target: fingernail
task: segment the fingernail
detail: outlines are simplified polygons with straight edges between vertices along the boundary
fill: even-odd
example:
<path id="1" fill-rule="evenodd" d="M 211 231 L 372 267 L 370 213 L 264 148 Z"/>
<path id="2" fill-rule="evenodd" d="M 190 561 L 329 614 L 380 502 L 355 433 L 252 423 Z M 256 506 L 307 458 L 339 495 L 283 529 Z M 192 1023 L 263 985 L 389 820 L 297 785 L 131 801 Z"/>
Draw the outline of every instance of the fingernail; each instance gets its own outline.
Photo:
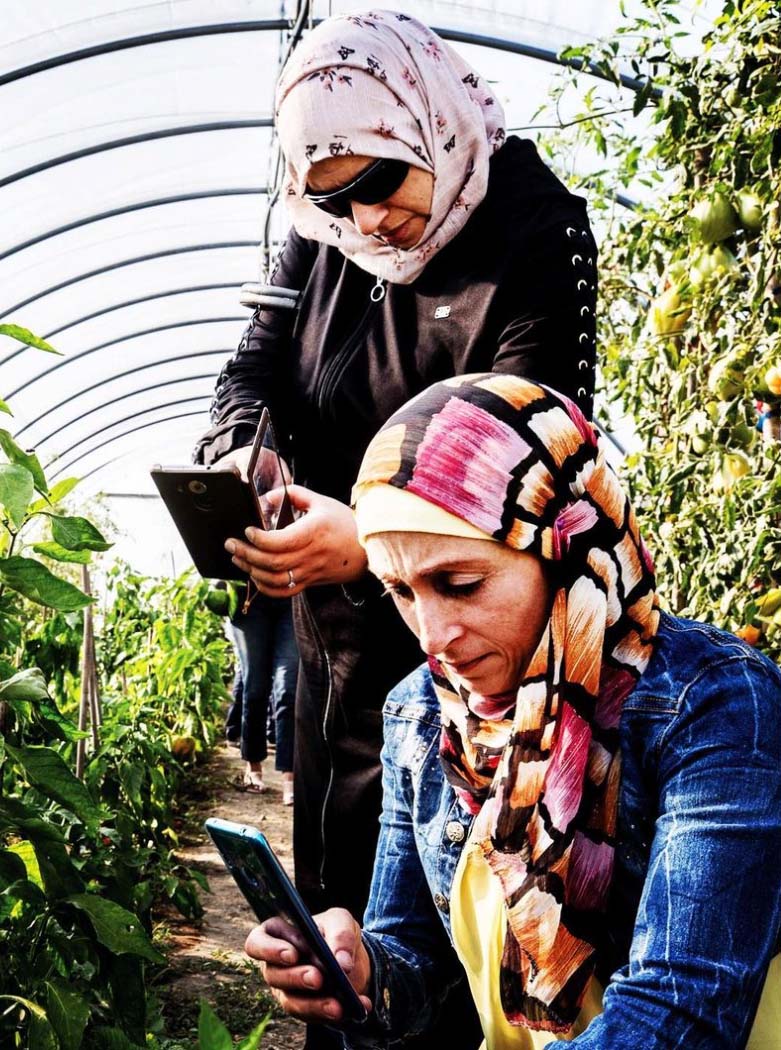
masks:
<path id="1" fill-rule="evenodd" d="M 328 1002 L 330 1003 L 325 1004 L 323 1008 L 325 1014 L 330 1017 L 335 1018 L 339 1015 L 339 1006 L 335 1003 Z"/>
<path id="2" fill-rule="evenodd" d="M 252 542 L 255 530 L 252 526 L 245 529 L 245 535 L 248 540 Z"/>
<path id="3" fill-rule="evenodd" d="M 353 961 L 351 954 L 345 950 L 340 950 L 336 952 L 336 958 L 343 970 L 347 972 L 352 969 Z"/>
<path id="4" fill-rule="evenodd" d="M 236 545 L 233 540 L 229 540 L 225 542 L 225 548 L 230 554 L 234 554 L 236 550 Z"/>
<path id="5" fill-rule="evenodd" d="M 303 977 L 303 983 L 309 987 L 315 987 L 317 982 L 316 977 L 316 971 L 312 970 L 304 971 Z"/>
<path id="6" fill-rule="evenodd" d="M 283 949 L 280 953 L 280 960 L 285 963 L 290 963 L 294 962 L 295 957 L 294 952 L 290 949 Z"/>

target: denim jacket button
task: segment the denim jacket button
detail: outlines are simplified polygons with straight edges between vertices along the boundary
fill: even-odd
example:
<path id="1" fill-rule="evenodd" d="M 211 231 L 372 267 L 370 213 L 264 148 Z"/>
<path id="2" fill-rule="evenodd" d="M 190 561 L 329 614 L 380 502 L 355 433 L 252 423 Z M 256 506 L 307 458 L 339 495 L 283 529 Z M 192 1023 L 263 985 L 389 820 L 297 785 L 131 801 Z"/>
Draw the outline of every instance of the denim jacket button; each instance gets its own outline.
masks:
<path id="1" fill-rule="evenodd" d="M 465 837 L 465 830 L 463 825 L 457 820 L 448 822 L 445 829 L 447 838 L 453 843 L 462 843 Z"/>
<path id="2" fill-rule="evenodd" d="M 449 902 L 446 896 L 441 893 L 437 892 L 433 898 L 436 907 L 445 914 L 449 912 Z"/>

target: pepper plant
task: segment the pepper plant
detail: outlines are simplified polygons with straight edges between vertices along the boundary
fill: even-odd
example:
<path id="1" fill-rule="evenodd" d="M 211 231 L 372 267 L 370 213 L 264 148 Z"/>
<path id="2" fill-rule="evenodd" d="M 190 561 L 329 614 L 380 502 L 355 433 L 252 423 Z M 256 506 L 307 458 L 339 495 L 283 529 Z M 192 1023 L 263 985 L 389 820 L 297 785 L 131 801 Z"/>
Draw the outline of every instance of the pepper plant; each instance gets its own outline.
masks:
<path id="1" fill-rule="evenodd" d="M 73 478 L 50 488 L 36 454 L 19 447 L 7 429 L 0 431 L 0 814 L 0 1045 L 48 1050 L 144 1047 L 156 1020 L 145 990 L 145 967 L 165 963 L 150 939 L 153 902 L 166 897 L 189 916 L 200 912 L 195 886 L 205 880 L 181 866 L 174 854 L 173 799 L 183 771 L 171 754 L 168 725 L 152 704 L 127 706 L 124 697 L 106 697 L 101 746 L 88 763 L 83 782 L 72 771 L 75 743 L 82 735 L 62 708 L 69 696 L 65 677 L 60 677 L 55 701 L 42 669 L 30 663 L 35 654 L 55 680 L 54 653 L 66 653 L 71 671 L 79 632 L 72 617 L 92 601 L 69 576 L 110 544 L 86 517 L 66 513 L 61 504 L 77 484 Z M 51 353 L 53 349 L 22 328 L 2 325 L 0 332 Z M 156 694 L 156 682 L 148 690 L 150 702 Z M 11 411 L 0 401 L 0 413 Z"/>

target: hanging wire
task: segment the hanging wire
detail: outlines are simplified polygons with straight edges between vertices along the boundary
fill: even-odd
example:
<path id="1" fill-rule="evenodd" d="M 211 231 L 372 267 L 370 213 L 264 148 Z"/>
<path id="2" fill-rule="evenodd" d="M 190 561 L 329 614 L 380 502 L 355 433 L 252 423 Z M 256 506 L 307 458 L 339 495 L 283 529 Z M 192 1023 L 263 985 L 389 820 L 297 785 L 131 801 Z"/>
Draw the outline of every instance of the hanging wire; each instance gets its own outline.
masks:
<path id="1" fill-rule="evenodd" d="M 272 249 L 271 228 L 274 207 L 280 198 L 284 169 L 284 165 L 275 124 L 272 124 L 268 179 L 267 185 L 269 189 L 262 226 L 262 235 L 259 250 L 260 278 L 262 284 L 269 279 L 272 267 L 271 253 Z M 306 28 L 311 30 L 313 23 L 312 0 L 297 0 L 296 14 L 288 31 L 286 40 L 283 32 L 280 36 L 279 63 L 279 73 L 283 69 L 294 49 L 300 41 Z M 284 17 L 286 0 L 282 0 L 280 15 Z M 274 98 L 270 109 L 274 114 Z"/>

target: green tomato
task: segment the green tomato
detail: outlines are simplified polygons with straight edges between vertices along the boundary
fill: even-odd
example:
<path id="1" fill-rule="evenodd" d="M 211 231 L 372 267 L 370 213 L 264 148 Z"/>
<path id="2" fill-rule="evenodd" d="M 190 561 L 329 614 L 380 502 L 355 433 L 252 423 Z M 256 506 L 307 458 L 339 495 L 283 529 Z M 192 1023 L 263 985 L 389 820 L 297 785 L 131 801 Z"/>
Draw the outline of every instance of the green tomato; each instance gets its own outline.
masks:
<path id="1" fill-rule="evenodd" d="M 229 608 L 230 604 L 229 597 L 226 591 L 218 588 L 210 588 L 207 592 L 204 598 L 204 603 L 211 612 L 217 615 L 224 616 L 229 614 Z"/>
<path id="2" fill-rule="evenodd" d="M 747 457 L 744 453 L 735 451 L 725 454 L 722 465 L 722 475 L 725 489 L 729 489 L 736 481 L 745 476 L 751 472 L 751 464 Z"/>
<path id="3" fill-rule="evenodd" d="M 731 400 L 739 395 L 743 389 L 743 371 L 738 362 L 730 358 L 724 358 L 716 363 L 711 370 L 708 380 L 708 388 L 711 394 L 715 395 L 718 399 L 724 401 Z"/>
<path id="4" fill-rule="evenodd" d="M 679 333 L 684 327 L 691 312 L 691 307 L 683 302 L 677 289 L 672 286 L 655 299 L 651 305 L 649 316 L 649 324 L 651 332 L 657 336 L 665 336 Z"/>
<path id="5" fill-rule="evenodd" d="M 752 191 L 744 190 L 737 194 L 736 203 L 738 216 L 744 229 L 753 232 L 759 231 L 762 227 L 764 216 L 764 205 L 760 197 Z"/>
<path id="6" fill-rule="evenodd" d="M 722 193 L 716 192 L 712 197 L 701 200 L 695 205 L 690 214 L 696 236 L 702 243 L 709 244 L 717 243 L 734 234 L 738 227 L 738 217 L 728 198 Z"/>
<path id="7" fill-rule="evenodd" d="M 690 271 L 689 277 L 693 286 L 700 287 L 710 279 L 714 279 L 726 272 L 736 269 L 739 265 L 735 255 L 722 245 L 718 245 L 710 249 L 706 248 L 702 249 L 695 258 Z"/>
<path id="8" fill-rule="evenodd" d="M 756 428 L 749 426 L 746 422 L 741 422 L 734 425 L 730 432 L 730 439 L 732 443 L 743 449 L 749 449 L 753 445 L 757 435 Z"/>

